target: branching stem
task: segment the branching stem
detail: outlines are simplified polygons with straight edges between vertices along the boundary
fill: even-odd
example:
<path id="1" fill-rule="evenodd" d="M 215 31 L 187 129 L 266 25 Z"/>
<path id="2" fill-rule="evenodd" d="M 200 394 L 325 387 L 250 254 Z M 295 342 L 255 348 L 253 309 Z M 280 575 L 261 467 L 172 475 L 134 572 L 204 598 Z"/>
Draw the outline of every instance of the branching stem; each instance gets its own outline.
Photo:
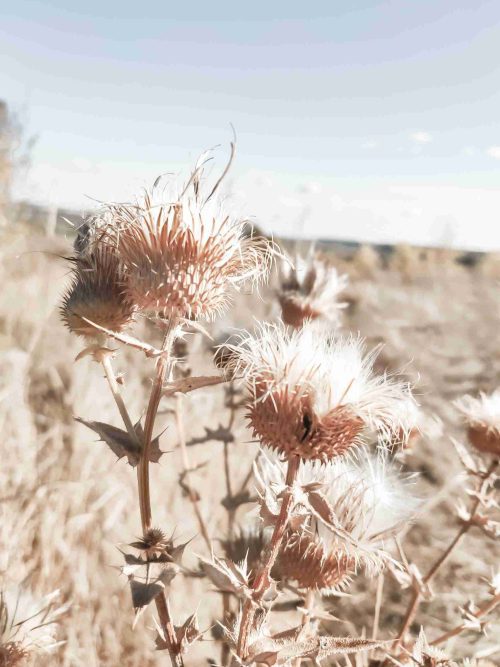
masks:
<path id="1" fill-rule="evenodd" d="M 423 578 L 421 583 L 428 585 L 465 535 L 474 524 L 471 521 L 463 524 L 451 542 L 442 554 L 434 563 Z M 403 643 L 407 632 L 411 625 L 418 611 L 423 595 L 421 587 L 415 584 L 412 597 L 403 620 L 402 626 L 394 647 L 396 648 Z M 476 498 L 471 508 L 470 514 L 473 518 L 481 503 L 481 494 L 498 465 L 498 460 L 494 460 L 490 465 L 485 474 Z"/>
<path id="2" fill-rule="evenodd" d="M 493 598 L 482 604 L 474 615 L 478 619 L 488 614 L 500 604 L 500 592 L 493 597 Z M 459 634 L 468 628 L 467 624 L 463 623 L 440 636 L 431 642 L 431 645 L 438 645 Z"/>
<path id="3" fill-rule="evenodd" d="M 238 640 L 237 653 L 241 659 L 245 659 L 248 649 L 248 643 L 257 607 L 270 585 L 270 573 L 279 552 L 292 509 L 292 487 L 298 472 L 300 461 L 299 457 L 294 456 L 289 459 L 286 477 L 286 488 L 284 492 L 279 515 L 275 525 L 272 537 L 266 551 L 263 565 L 257 573 L 252 588 L 252 598 L 246 601 L 243 607 Z"/>

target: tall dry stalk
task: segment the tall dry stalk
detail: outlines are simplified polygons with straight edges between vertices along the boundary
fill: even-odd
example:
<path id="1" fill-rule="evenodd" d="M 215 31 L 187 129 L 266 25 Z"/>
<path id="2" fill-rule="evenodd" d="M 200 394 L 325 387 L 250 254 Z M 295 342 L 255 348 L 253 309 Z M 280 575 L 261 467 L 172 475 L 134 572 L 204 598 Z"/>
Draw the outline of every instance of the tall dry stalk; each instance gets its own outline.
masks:
<path id="1" fill-rule="evenodd" d="M 243 223 L 223 213 L 213 197 L 231 163 L 234 151 L 232 147 L 231 158 L 222 176 L 206 195 L 202 194 L 203 161 L 198 165 L 178 197 L 167 203 L 154 204 L 155 190 L 135 205 L 110 205 L 83 227 L 78 239 L 71 286 L 63 300 L 62 316 L 70 331 L 87 339 L 88 345 L 80 356 L 88 354 L 101 363 L 111 391 L 125 426 L 125 433 L 102 423 L 84 422 L 99 433 L 118 456 L 126 455 L 131 465 L 137 466 L 138 493 L 143 538 L 133 545 L 144 553 L 144 557 L 126 557 L 127 565 L 122 569 L 129 576 L 136 614 L 154 598 L 159 618 L 162 635 L 173 665 L 181 667 L 187 638 L 173 623 L 167 593 L 178 570 L 176 550 L 153 525 L 149 469 L 151 461 L 157 461 L 161 453 L 153 444 L 156 419 L 165 387 L 172 385 L 175 360 L 171 352 L 175 341 L 197 318 L 209 319 L 221 311 L 228 299 L 229 288 L 250 279 L 257 279 L 267 272 L 271 247 L 262 239 L 245 237 Z M 156 357 L 155 369 L 143 427 L 133 422 L 124 401 L 110 361 L 115 352 L 105 344 L 104 334 Z M 163 331 L 163 340 L 158 350 L 125 332 L 140 313 L 152 317 Z M 181 426 L 181 414 L 177 415 L 185 466 L 189 468 Z M 146 566 L 146 582 L 139 582 L 134 573 Z M 191 390 L 193 384 L 188 380 L 176 387 L 176 391 Z M 159 574 L 152 580 L 149 568 L 154 564 L 160 564 Z M 200 378 L 194 387 L 211 383 Z"/>

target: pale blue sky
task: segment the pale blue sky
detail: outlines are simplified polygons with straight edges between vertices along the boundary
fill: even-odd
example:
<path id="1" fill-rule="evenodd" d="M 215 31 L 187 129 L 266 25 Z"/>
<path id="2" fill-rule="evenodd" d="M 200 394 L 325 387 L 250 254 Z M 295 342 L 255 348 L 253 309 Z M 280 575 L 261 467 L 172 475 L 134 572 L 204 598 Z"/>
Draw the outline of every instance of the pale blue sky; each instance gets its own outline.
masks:
<path id="1" fill-rule="evenodd" d="M 185 168 L 205 148 L 231 140 L 230 122 L 238 134 L 238 156 L 231 185 L 237 204 L 269 230 L 377 241 L 451 242 L 465 247 L 500 247 L 500 2 L 399 0 L 387 2 L 257 2 L 193 1 L 182 6 L 172 2 L 78 2 L 16 0 L 0 6 L 0 96 L 27 118 L 29 132 L 39 135 L 28 185 L 21 192 L 41 201 L 82 206 L 85 194 L 101 199 L 124 199 L 161 172 Z"/>

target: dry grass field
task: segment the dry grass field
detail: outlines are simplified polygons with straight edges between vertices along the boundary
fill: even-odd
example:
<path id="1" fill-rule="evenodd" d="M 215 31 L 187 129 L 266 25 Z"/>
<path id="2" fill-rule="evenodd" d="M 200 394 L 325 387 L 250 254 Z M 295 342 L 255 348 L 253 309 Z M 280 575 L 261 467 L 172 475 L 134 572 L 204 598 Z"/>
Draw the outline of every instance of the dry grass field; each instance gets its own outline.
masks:
<path id="1" fill-rule="evenodd" d="M 57 309 L 69 269 L 60 256 L 70 254 L 69 241 L 33 236 L 25 229 L 0 232 L 0 385 L 1 479 L 0 573 L 4 595 L 19 596 L 34 609 L 43 596 L 59 590 L 57 606 L 66 605 L 59 618 L 56 640 L 64 642 L 50 654 L 38 653 L 25 664 L 82 667 L 144 667 L 168 663 L 168 653 L 154 651 L 155 628 L 150 608 L 140 616 L 134 629 L 129 584 L 119 570 L 125 545 L 141 536 L 134 471 L 74 417 L 120 425 L 119 415 L 99 367 L 89 356 L 74 362 L 83 345 L 62 326 Z M 500 311 L 498 263 L 492 257 L 476 268 L 459 267 L 445 252 L 431 254 L 422 262 L 411 248 L 399 250 L 384 270 L 366 248 L 352 262 L 331 258 L 351 279 L 344 295 L 349 305 L 343 313 L 342 329 L 361 332 L 369 347 L 384 343 L 376 369 L 402 372 L 411 382 L 423 415 L 421 431 L 402 460 L 407 471 L 419 473 L 415 489 L 423 501 L 419 514 L 400 539 L 407 557 L 424 572 L 457 532 L 456 502 L 467 497 L 465 477 L 451 438 L 467 443 L 464 428 L 452 402 L 466 393 L 491 392 L 500 384 Z M 158 423 L 164 455 L 152 471 L 154 522 L 181 542 L 190 540 L 183 563 L 186 569 L 173 581 L 171 599 L 174 618 L 183 620 L 197 608 L 200 629 L 207 631 L 186 656 L 186 665 L 221 664 L 215 622 L 221 618 L 221 596 L 199 573 L 198 556 L 210 557 L 191 506 L 178 481 L 184 465 L 178 445 L 180 432 L 172 407 L 181 400 L 187 443 L 228 422 L 224 388 L 213 386 L 160 405 Z M 478 603 L 488 598 L 488 582 L 499 567 L 498 543 L 473 527 L 432 582 L 433 599 L 423 601 L 411 629 L 415 636 L 423 624 L 429 641 L 461 623 L 461 609 L 471 599 Z M 330 635 L 371 636 L 377 586 L 383 585 L 378 637 L 389 639 L 397 634 L 412 591 L 398 587 L 390 573 L 370 581 L 360 577 L 347 596 L 327 598 L 323 608 L 341 620 L 323 622 Z M 210 441 L 188 447 L 192 467 L 201 466 L 189 475 L 189 486 L 201 495 L 200 507 L 210 536 L 222 536 L 226 528 L 224 452 L 222 442 Z M 215 341 L 228 336 L 233 328 L 252 327 L 255 319 L 273 321 L 279 316 L 276 275 L 258 294 L 239 294 L 227 314 L 209 327 Z M 114 366 L 125 375 L 124 395 L 134 420 L 143 416 L 154 360 L 124 346 Z M 464 657 L 479 657 L 500 665 L 500 620 L 497 609 L 491 613 L 487 635 L 467 629 L 443 645 L 460 665 Z M 227 445 L 233 492 L 245 479 L 258 450 L 239 410 L 233 428 L 234 441 Z M 208 340 L 199 334 L 188 337 L 188 365 L 196 368 L 196 375 L 216 373 Z M 240 526 L 254 521 L 251 502 L 238 507 L 236 519 Z M 284 628 L 293 626 L 293 613 L 283 613 Z M 221 543 L 214 541 L 215 553 L 222 553 Z M 253 481 L 248 482 L 250 496 L 254 495 Z"/>

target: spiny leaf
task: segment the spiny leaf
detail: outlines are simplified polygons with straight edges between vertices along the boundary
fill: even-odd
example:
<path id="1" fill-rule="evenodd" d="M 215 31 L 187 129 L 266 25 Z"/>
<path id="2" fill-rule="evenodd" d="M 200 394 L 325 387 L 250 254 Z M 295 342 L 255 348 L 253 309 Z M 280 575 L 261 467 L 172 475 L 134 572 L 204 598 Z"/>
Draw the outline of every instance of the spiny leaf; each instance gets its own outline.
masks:
<path id="1" fill-rule="evenodd" d="M 276 646 L 251 657 L 254 662 L 270 666 L 277 665 L 285 665 L 294 659 L 306 659 L 320 661 L 332 655 L 339 654 L 345 655 L 361 651 L 374 649 L 383 646 L 386 642 L 368 640 L 360 638 L 323 636 L 297 642 L 285 643 L 280 646 L 278 642 L 269 641 Z"/>
<path id="2" fill-rule="evenodd" d="M 173 564 L 155 563 L 149 563 L 145 561 L 139 566 L 134 566 L 134 571 L 128 575 L 134 609 L 137 616 L 149 605 L 154 598 L 168 587 L 179 571 L 179 567 Z M 122 573 L 131 568 L 126 566 L 122 568 Z"/>
<path id="3" fill-rule="evenodd" d="M 139 423 L 134 426 L 137 434 L 137 440 L 133 440 L 125 430 L 116 427 L 112 425 L 97 421 L 88 421 L 76 416 L 75 420 L 97 433 L 102 441 L 106 443 L 116 456 L 120 459 L 126 456 L 129 464 L 133 467 L 137 466 L 140 459 L 142 448 L 139 443 L 142 442 L 143 434 L 142 426 Z M 149 455 L 149 460 L 154 463 L 157 463 L 164 452 L 159 448 L 159 436 L 152 440 Z"/>
<path id="4" fill-rule="evenodd" d="M 239 596 L 243 595 L 245 596 L 248 590 L 248 578 L 243 569 L 228 560 L 227 561 L 214 557 L 213 561 L 210 562 L 200 558 L 200 563 L 203 571 L 217 588 L 219 590 L 225 592 L 231 592 Z"/>
<path id="5" fill-rule="evenodd" d="M 92 430 L 99 435 L 100 439 L 106 443 L 117 457 L 119 459 L 126 456 L 130 465 L 134 468 L 139 462 L 141 452 L 141 448 L 138 442 L 132 441 L 127 432 L 112 425 L 103 422 L 95 421 L 88 421 L 76 416 L 75 420 Z"/>
<path id="6" fill-rule="evenodd" d="M 161 457 L 165 452 L 160 449 L 159 444 L 160 435 L 152 439 L 149 450 L 149 461 L 153 463 L 158 463 Z M 144 432 L 140 420 L 133 426 L 136 432 L 139 440 L 142 444 L 144 437 Z"/>

